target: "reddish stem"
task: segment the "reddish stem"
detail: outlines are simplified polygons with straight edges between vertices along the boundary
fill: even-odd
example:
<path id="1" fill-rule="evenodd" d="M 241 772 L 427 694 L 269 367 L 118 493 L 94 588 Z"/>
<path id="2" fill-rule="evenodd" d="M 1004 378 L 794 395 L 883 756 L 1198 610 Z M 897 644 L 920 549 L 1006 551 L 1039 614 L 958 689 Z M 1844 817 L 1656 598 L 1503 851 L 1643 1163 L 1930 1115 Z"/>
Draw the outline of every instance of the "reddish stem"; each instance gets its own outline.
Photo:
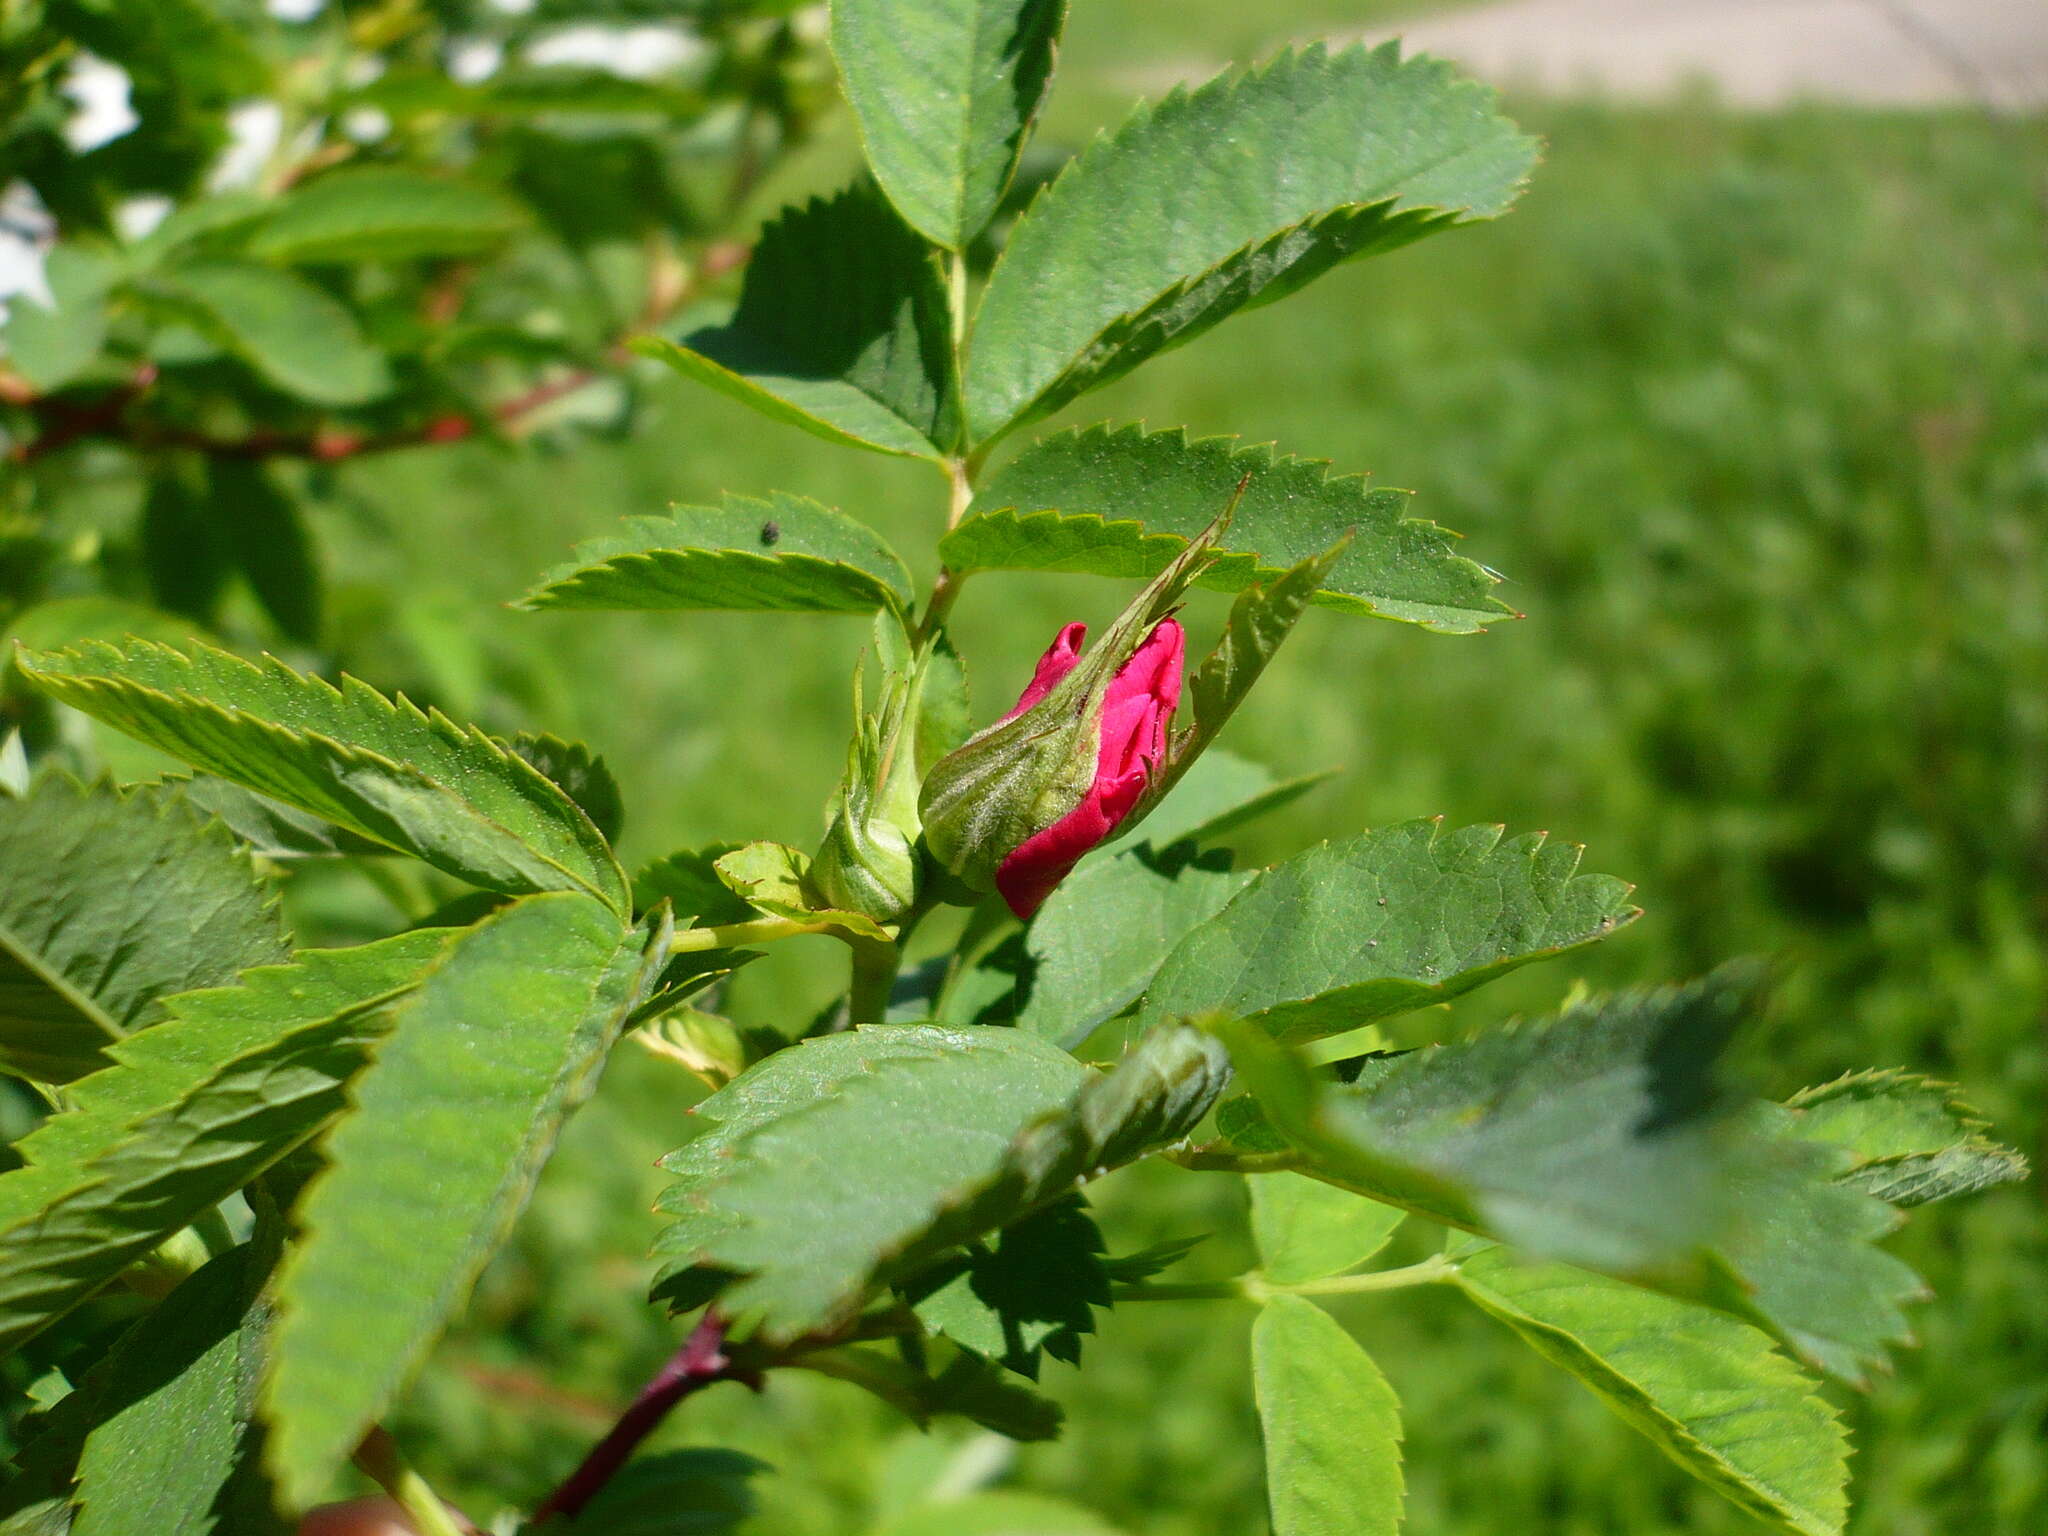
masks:
<path id="1" fill-rule="evenodd" d="M 714 1314 L 708 1312 L 679 1350 L 644 1387 L 614 1425 L 573 1472 L 534 1512 L 536 1526 L 557 1515 L 576 1516 L 603 1488 L 674 1407 L 686 1397 L 720 1381 L 732 1380 L 758 1386 L 759 1378 L 755 1372 L 736 1369 L 724 1350 L 725 1324 Z"/>

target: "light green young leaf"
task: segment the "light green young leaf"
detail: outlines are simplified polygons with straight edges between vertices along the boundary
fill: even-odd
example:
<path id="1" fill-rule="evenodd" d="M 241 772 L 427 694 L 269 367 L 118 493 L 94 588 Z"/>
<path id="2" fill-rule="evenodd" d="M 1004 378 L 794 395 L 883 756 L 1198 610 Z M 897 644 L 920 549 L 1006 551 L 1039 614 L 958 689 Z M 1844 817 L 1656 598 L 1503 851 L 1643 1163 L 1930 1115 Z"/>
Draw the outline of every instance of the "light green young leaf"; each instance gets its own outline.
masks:
<path id="1" fill-rule="evenodd" d="M 911 6 L 886 0 L 836 0 L 831 9 L 833 51 L 874 175 L 906 221 L 936 244 L 960 251 L 986 226 L 1012 176 L 1026 136 L 1049 87 L 1066 0 L 919 0 Z"/>
<path id="2" fill-rule="evenodd" d="M 1466 1238 L 1454 1246 L 1456 1285 L 1482 1309 L 1511 1328 L 1540 1355 L 1572 1374 L 1682 1467 L 1749 1513 L 1777 1529 L 1805 1536 L 1838 1536 L 1845 1521 L 1848 1438 L 1835 1410 L 1818 1394 L 1818 1385 L 1775 1349 L 1766 1334 L 1726 1316 L 1561 1264 L 1530 1262 L 1497 1245 Z"/>
<path id="3" fill-rule="evenodd" d="M 1799 1091 L 1789 1101 L 1796 1135 L 1847 1149 L 1854 1159 L 1841 1175 L 1847 1182 L 1895 1206 L 1909 1207 L 2027 1178 L 2026 1157 L 1981 1135 L 1987 1124 L 1960 1099 L 1954 1086 L 1892 1068 L 1851 1073 L 1828 1084 Z"/>
<path id="4" fill-rule="evenodd" d="M 636 610 L 706 609 L 857 613 L 905 609 L 912 599 L 912 581 L 899 556 L 864 524 L 804 497 L 778 491 L 766 499 L 726 495 L 720 507 L 676 507 L 668 518 L 628 518 L 625 532 L 578 544 L 572 560 L 547 572 L 519 604 L 530 609 Z"/>
<path id="5" fill-rule="evenodd" d="M 303 809 L 480 886 L 514 893 L 581 888 L 623 913 L 629 904 L 625 878 L 597 830 L 558 786 L 483 732 L 383 695 L 345 675 L 339 689 L 267 657 L 259 665 L 194 642 L 180 649 L 132 640 L 120 646 L 89 642 L 68 651 L 17 655 L 16 664 L 30 681 L 54 697 L 204 770 Z"/>
<path id="6" fill-rule="evenodd" d="M 764 230 L 749 263 L 739 303 L 727 325 L 697 330 L 678 344 L 650 336 L 635 348 L 771 417 L 839 443 L 907 456 L 936 457 L 958 433 L 949 304 L 930 250 L 871 186 L 861 183 L 829 199 L 787 210 Z"/>
<path id="7" fill-rule="evenodd" d="M 342 406 L 362 404 L 388 393 L 392 380 L 383 355 L 366 340 L 354 316 L 323 289 L 294 274 L 246 262 L 210 261 L 163 270 L 146 280 L 148 290 L 178 307 L 212 338 L 233 351 L 275 387 L 316 404 Z"/>
<path id="8" fill-rule="evenodd" d="M 730 890 L 761 912 L 799 921 L 826 923 L 866 939 L 885 940 L 890 936 L 866 915 L 825 905 L 813 895 L 807 879 L 810 857 L 789 845 L 764 841 L 746 844 L 717 859 L 714 868 Z"/>
<path id="9" fill-rule="evenodd" d="M 86 1437 L 77 1467 L 77 1513 L 70 1536 L 241 1536 L 245 1527 L 221 1516 L 231 1482 L 257 1474 L 252 1459 L 262 1436 L 253 1421 L 254 1384 L 262 1363 L 269 1312 L 259 1293 L 268 1268 L 267 1256 L 247 1242 L 211 1260 L 185 1281 L 116 1347 L 103 1380 L 92 1382 L 101 1419 Z"/>
<path id="10" fill-rule="evenodd" d="M 779 1340 L 797 1336 L 855 1308 L 872 1289 L 915 1273 L 953 1247 L 1011 1224 L 1088 1179 L 1186 1134 L 1207 1110 L 1226 1077 L 1220 1050 L 1197 1031 L 1175 1028 L 1155 1033 L 1107 1075 L 1092 1073 L 1057 1048 L 1014 1030 L 909 1025 L 876 1027 L 810 1040 L 768 1058 L 698 1107 L 712 1128 L 662 1163 L 681 1180 L 658 1204 L 676 1219 L 657 1241 L 655 1253 L 665 1261 L 657 1287 L 695 1268 L 723 1279 L 719 1309 L 740 1326 Z"/>
<path id="11" fill-rule="evenodd" d="M 1374 1361 L 1328 1314 L 1306 1299 L 1281 1294 L 1265 1303 L 1253 1328 L 1253 1380 L 1265 1443 L 1268 1498 L 1275 1536 L 1394 1536 L 1400 1527 L 1404 1499 L 1399 1402 Z"/>
<path id="12" fill-rule="evenodd" d="M 46 306 L 33 296 L 21 292 L 12 297 L 0 336 L 9 365 L 39 391 L 47 393 L 67 385 L 96 358 L 105 340 L 109 321 L 106 296 L 121 274 L 121 261 L 112 253 L 91 245 L 66 241 L 51 248 L 44 260 L 43 275 L 54 304 Z"/>
<path id="13" fill-rule="evenodd" d="M 1427 57 L 1407 60 L 1391 45 L 1330 54 L 1318 45 L 1144 107 L 1073 161 L 1019 222 L 994 270 L 975 321 L 967 387 L 970 437 L 979 444 L 1120 376 L 1157 351 L 1188 341 L 1238 309 L 1281 298 L 1344 259 L 1393 248 L 1451 224 L 1504 212 L 1534 160 L 1536 146 L 1494 111 L 1492 93 Z"/>
<path id="14" fill-rule="evenodd" d="M 1035 442 L 985 479 L 966 518 L 942 540 L 941 554 L 951 569 L 1030 569 L 1141 579 L 1157 574 L 1246 485 L 1216 560 L 1196 579 L 1199 586 L 1232 592 L 1267 580 L 1351 537 L 1350 542 L 1322 580 L 1313 600 L 1320 606 L 1409 622 L 1443 633 L 1473 633 L 1516 612 L 1492 594 L 1500 577 L 1456 551 L 1457 536 L 1433 523 L 1408 516 L 1410 492 L 1371 487 L 1361 475 L 1332 475 L 1328 461 L 1281 456 L 1268 444 L 1241 445 L 1236 437 L 1189 438 L 1181 427 L 1152 431 L 1134 424 L 1059 431 Z"/>
<path id="15" fill-rule="evenodd" d="M 284 195 L 250 237 L 246 250 L 259 260 L 282 263 L 349 263 L 479 255 L 496 247 L 521 229 L 527 220 L 519 206 L 495 190 L 399 167 L 376 166 L 335 171 L 299 185 Z"/>
<path id="16" fill-rule="evenodd" d="M 1777 1106 L 1730 1101 L 1719 1088 L 1714 1065 L 1751 1004 L 1744 980 L 1722 975 L 1689 986 L 1599 999 L 1546 1021 L 1493 1031 L 1468 1041 L 1372 1062 L 1354 1085 L 1332 1084 L 1251 1023 L 1223 1025 L 1235 1063 L 1270 1127 L 1297 1150 L 1300 1172 L 1518 1247 L 1719 1307 L 1758 1325 L 1822 1370 L 1856 1383 L 1909 1333 L 1901 1305 L 1922 1293 L 1911 1270 L 1875 1246 L 1898 1219 L 1883 1203 L 1835 1180 L 1847 1156 L 1794 1137 Z"/>
<path id="17" fill-rule="evenodd" d="M 11 1348 L 80 1302 L 171 1234 L 190 1223 L 317 1131 L 342 1108 L 344 1087 L 387 1026 L 387 1011 L 439 954 L 447 933 L 425 929 L 354 949 L 306 951 L 295 964 L 249 971 L 236 986 L 193 992 L 168 1000 L 168 1020 L 110 1049 L 114 1064 L 71 1086 L 71 1108 L 46 1120 L 16 1146 L 26 1165 L 0 1176 L 0 1348 Z"/>
<path id="18" fill-rule="evenodd" d="M 299 1203 L 303 1235 L 280 1272 L 273 1369 L 266 1387 L 271 1464 L 288 1504 L 303 1506 L 318 1494 L 419 1363 L 523 1207 L 564 1120 L 593 1088 L 605 1055 L 666 949 L 667 931 L 629 933 L 602 903 L 562 891 L 517 901 L 457 938 L 441 962 L 394 1012 L 390 1035 L 351 1092 L 355 1107 L 324 1144 L 328 1165 Z"/>
<path id="19" fill-rule="evenodd" d="M 1405 1215 L 1403 1211 L 1312 1178 L 1284 1171 L 1248 1177 L 1252 1229 L 1264 1278 L 1280 1285 L 1295 1285 L 1345 1273 L 1365 1263 L 1387 1243 Z"/>
<path id="20" fill-rule="evenodd" d="M 1204 852 L 1185 842 L 1160 850 L 1147 843 L 1086 864 L 1055 889 L 1019 941 L 1017 987 L 1006 1010 L 1017 1027 L 1070 1049 L 1138 998 L 1153 977 L 1161 961 L 1187 933 L 1216 914 L 1254 876 L 1233 869 L 1227 850 Z"/>
<path id="21" fill-rule="evenodd" d="M 1322 844 L 1258 875 L 1219 915 L 1194 930 L 1167 956 L 1146 995 L 1141 1017 L 1155 1019 L 1216 1009 L 1249 1018 L 1277 1040 L 1300 1042 L 1346 1031 L 1404 1012 L 1459 996 L 1517 967 L 1598 940 L 1638 915 L 1626 899 L 1631 887 L 1611 877 L 1576 873 L 1582 850 L 1576 845 L 1548 843 L 1542 832 L 1505 840 L 1498 825 L 1444 832 L 1440 818 L 1403 823 L 1335 844 Z"/>
<path id="22" fill-rule="evenodd" d="M 170 994 L 229 983 L 244 968 L 283 961 L 289 953 L 274 889 L 258 877 L 246 852 L 223 827 L 205 820 L 174 787 L 86 788 L 61 773 L 45 772 L 22 797 L 0 798 L 0 1070 L 60 1084 L 107 1065 L 104 1049 L 163 1017 L 160 1000 Z"/>

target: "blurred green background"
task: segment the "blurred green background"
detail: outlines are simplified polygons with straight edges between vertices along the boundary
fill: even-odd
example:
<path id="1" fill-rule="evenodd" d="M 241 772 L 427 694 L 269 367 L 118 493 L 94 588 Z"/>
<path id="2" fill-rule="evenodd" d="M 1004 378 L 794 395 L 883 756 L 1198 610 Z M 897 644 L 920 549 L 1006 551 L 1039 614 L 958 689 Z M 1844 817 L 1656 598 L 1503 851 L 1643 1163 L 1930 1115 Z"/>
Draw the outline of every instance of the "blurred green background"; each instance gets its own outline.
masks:
<path id="1" fill-rule="evenodd" d="M 1331 766 L 1340 776 L 1248 838 L 1249 858 L 1420 813 L 1539 827 L 1587 846 L 1587 866 L 1635 880 L 1646 918 L 1588 957 L 1521 973 L 1429 1023 L 1438 1035 L 1553 1002 L 1568 988 L 1687 976 L 1742 952 L 1779 956 L 1784 979 L 1743 1066 L 1773 1094 L 1868 1063 L 1904 1064 L 1961 1081 L 2006 1139 L 2042 1153 L 2048 914 L 2048 125 L 1969 112 L 1726 111 L 1706 96 L 1665 107 L 1512 102 L 1550 154 L 1512 216 L 1334 273 L 1299 297 L 1239 319 L 1067 414 L 1265 438 L 1417 492 L 1416 511 L 1461 531 L 1527 618 L 1468 639 L 1312 614 L 1226 743 L 1287 773 Z M 443 702 L 505 728 L 537 723 L 599 745 L 627 788 L 631 857 L 717 837 L 815 838 L 847 730 L 846 680 L 865 633 L 854 621 L 516 614 L 500 606 L 577 539 L 673 500 L 787 487 L 872 519 L 928 570 L 944 494 L 929 470 L 830 447 L 679 382 L 660 382 L 646 433 L 551 460 L 462 446 L 356 464 L 320 526 L 341 588 L 396 580 L 409 596 L 390 637 L 393 672 L 430 653 Z M 693 1094 L 675 1068 L 628 1050 L 571 1131 L 527 1219 L 395 1426 L 433 1477 L 480 1516 L 546 1491 L 675 1338 L 642 1301 L 655 1171 Z M 1895 1377 L 1853 1398 L 1855 1530 L 1875 1536 L 2038 1536 L 2048 1528 L 2048 1226 L 2039 1183 L 1922 1214 L 1897 1242 L 1938 1293 Z M 1407 1404 L 1411 1530 L 1436 1536 L 1747 1531 L 1751 1522 L 1687 1480 L 1583 1391 L 1452 1296 L 1404 1292 L 1344 1310 Z M 1236 1536 L 1266 1529 L 1241 1313 L 1221 1304 L 1126 1306 L 1073 1369 L 1048 1367 L 1071 1421 L 1064 1442 L 1017 1451 L 1005 1482 L 1074 1497 L 1139 1536 Z M 783 1375 L 759 1399 L 730 1388 L 690 1404 L 657 1444 L 739 1446 L 771 1462 L 748 1532 L 855 1533 L 935 1479 L 972 1479 L 1006 1452 L 967 1431 L 918 1436 L 846 1387 Z M 1147 65 L 1221 62 L 1386 9 L 1324 0 L 1262 5 L 1078 3 L 1045 139 L 1070 147 L 1120 115 Z M 956 621 L 986 716 L 1014 690 L 1057 623 L 1113 609 L 1113 583 L 985 575 L 970 588 Z M 1235 1181 L 1154 1167 L 1109 1183 L 1101 1202 L 1114 1248 L 1242 1221 Z M 810 952 L 778 954 L 746 977 L 741 1002 L 795 1027 L 826 992 Z M 762 192 L 757 212 L 851 171 L 844 121 Z M 1188 1261 L 1187 1274 L 1227 1273 L 1245 1256 L 1226 1235 Z"/>

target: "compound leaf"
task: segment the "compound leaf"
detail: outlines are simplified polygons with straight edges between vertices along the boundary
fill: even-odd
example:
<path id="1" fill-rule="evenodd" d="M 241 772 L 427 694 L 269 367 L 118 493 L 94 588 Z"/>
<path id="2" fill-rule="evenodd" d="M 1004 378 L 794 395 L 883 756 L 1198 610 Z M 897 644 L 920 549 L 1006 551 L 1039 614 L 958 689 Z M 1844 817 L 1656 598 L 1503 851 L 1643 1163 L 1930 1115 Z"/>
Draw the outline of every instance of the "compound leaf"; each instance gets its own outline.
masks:
<path id="1" fill-rule="evenodd" d="M 862 523 L 805 497 L 778 491 L 766 499 L 726 495 L 720 507 L 676 507 L 668 517 L 628 518 L 627 531 L 579 544 L 572 560 L 546 573 L 520 604 L 529 609 L 635 610 L 733 610 L 856 613 L 905 608 L 912 599 L 911 579 L 899 556 Z"/>
<path id="2" fill-rule="evenodd" d="M 0 1348 L 10 1348 L 90 1295 L 122 1270 L 312 1135 L 343 1106 L 344 1087 L 386 1027 L 388 1010 L 439 954 L 448 935 L 425 929 L 352 949 L 306 951 L 293 965 L 249 970 L 235 986 L 192 992 L 166 1000 L 167 1021 L 108 1049 L 113 1064 L 71 1086 L 71 1107 L 43 1122 L 15 1148 L 26 1165 L 0 1176 Z"/>
<path id="3" fill-rule="evenodd" d="M 1265 1444 L 1268 1497 L 1275 1536 L 1394 1536 L 1400 1527 L 1404 1497 L 1400 1447 L 1402 1435 L 1398 1400 L 1374 1361 L 1330 1315 L 1303 1298 L 1279 1294 L 1266 1303 L 1252 1329 L 1253 1380 Z"/>
<path id="4" fill-rule="evenodd" d="M 106 1065 L 105 1048 L 162 1017 L 160 999 L 170 994 L 227 983 L 243 968 L 282 961 L 289 954 L 274 890 L 258 877 L 247 854 L 223 826 L 205 820 L 174 787 L 87 788 L 65 775 L 48 771 L 20 797 L 0 800 L 0 988 L 0 1070 L 60 1084 Z"/>
<path id="5" fill-rule="evenodd" d="M 605 1054 L 666 948 L 667 929 L 634 935 L 602 903 L 561 891 L 517 901 L 458 937 L 438 964 L 394 1011 L 390 1034 L 351 1093 L 355 1108 L 325 1142 L 326 1170 L 310 1185 L 298 1208 L 304 1235 L 286 1260 L 278 1282 L 279 1319 L 266 1401 L 274 1428 L 270 1461 L 288 1503 L 301 1506 L 317 1496 L 427 1351 L 524 1205 L 565 1117 L 592 1089 Z"/>
<path id="6" fill-rule="evenodd" d="M 1625 900 L 1631 887 L 1612 877 L 1576 873 L 1582 850 L 1576 845 L 1548 843 L 1541 832 L 1504 840 L 1499 825 L 1444 832 L 1439 818 L 1404 823 L 1338 843 L 1319 845 L 1259 874 L 1216 917 L 1196 928 L 1167 956 L 1145 996 L 1142 1017 L 1153 1019 L 1217 1009 L 1248 1018 L 1277 1040 L 1305 1042 L 1464 994 L 1511 969 L 1600 939 L 1638 914 Z"/>
<path id="7" fill-rule="evenodd" d="M 957 437 L 949 304 L 930 251 L 871 185 L 863 184 L 785 212 L 764 230 L 747 269 L 739 304 L 726 325 L 695 330 L 679 344 L 650 336 L 635 343 L 637 350 L 770 416 L 839 443 L 907 456 L 935 457 Z"/>
<path id="8" fill-rule="evenodd" d="M 305 810 L 485 888 L 517 893 L 582 888 L 624 913 L 629 902 L 625 877 L 596 828 L 559 786 L 482 731 L 418 709 L 400 695 L 395 702 L 347 675 L 338 688 L 266 656 L 259 665 L 195 642 L 179 649 L 133 639 L 120 646 L 89 641 L 67 651 L 16 655 L 22 673 L 51 696 L 198 767 Z"/>
<path id="9" fill-rule="evenodd" d="M 1189 438 L 1185 430 L 1102 425 L 1053 433 L 1032 444 L 986 479 L 964 520 L 942 540 L 941 555 L 952 569 L 1029 569 L 1143 580 L 1158 574 L 1244 486 L 1235 515 L 1196 585 L 1229 592 L 1266 581 L 1349 538 L 1350 542 L 1314 587 L 1318 606 L 1410 622 L 1443 633 L 1472 633 L 1516 612 L 1492 594 L 1499 576 L 1456 551 L 1457 536 L 1433 523 L 1408 516 L 1410 492 L 1373 487 L 1360 475 L 1332 475 L 1328 462 L 1280 455 L 1266 443 L 1244 446 L 1234 437 Z"/>
<path id="10" fill-rule="evenodd" d="M 1433 59 L 1400 59 L 1398 45 L 1329 54 L 1319 45 L 1140 108 L 1117 131 L 1097 139 L 1037 198 L 1011 234 L 979 307 L 966 383 L 971 437 L 980 443 L 1114 379 L 1162 349 L 1185 342 L 1240 308 L 1282 297 L 1342 260 L 1392 248 L 1457 222 L 1498 215 L 1513 200 L 1535 156 L 1535 144 L 1494 111 L 1492 93 Z"/>
<path id="11" fill-rule="evenodd" d="M 1818 1385 L 1778 1351 L 1766 1334 L 1724 1315 L 1561 1264 L 1532 1262 L 1490 1243 L 1466 1238 L 1455 1245 L 1455 1284 L 1479 1307 L 1508 1326 L 1543 1357 L 1571 1373 L 1681 1466 L 1761 1521 L 1801 1536 L 1838 1536 L 1845 1522 L 1848 1438 L 1835 1410 L 1818 1394 Z"/>
<path id="12" fill-rule="evenodd" d="M 988 222 L 1013 174 L 1027 133 L 1049 86 L 1065 0 L 923 0 L 908 6 L 888 0 L 836 0 L 831 9 L 833 49 L 873 174 L 905 220 L 937 245 L 962 250 Z"/>

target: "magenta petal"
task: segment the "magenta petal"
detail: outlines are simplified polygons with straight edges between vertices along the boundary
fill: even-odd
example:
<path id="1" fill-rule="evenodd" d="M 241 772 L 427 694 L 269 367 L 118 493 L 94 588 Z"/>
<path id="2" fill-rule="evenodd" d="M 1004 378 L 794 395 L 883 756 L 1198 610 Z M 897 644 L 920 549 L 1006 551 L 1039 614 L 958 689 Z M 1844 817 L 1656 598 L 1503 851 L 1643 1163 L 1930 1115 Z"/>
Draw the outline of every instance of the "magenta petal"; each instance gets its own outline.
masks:
<path id="1" fill-rule="evenodd" d="M 1076 621 L 1063 627 L 1036 665 L 1033 676 L 1011 711 L 1004 715 L 1000 723 L 1013 719 L 1041 701 L 1078 663 L 1087 628 L 1086 624 Z"/>
<path id="2" fill-rule="evenodd" d="M 995 886 L 1019 919 L 1028 919 L 1081 858 L 1110 835 L 1141 798 L 1165 752 L 1168 725 L 1180 699 L 1185 643 L 1184 630 L 1171 617 L 1158 623 L 1110 684 L 1104 699 L 1095 779 L 1073 811 L 1016 847 L 997 868 Z M 1071 633 L 1078 644 L 1078 626 L 1069 625 L 1040 664 L 1041 676 Z"/>

